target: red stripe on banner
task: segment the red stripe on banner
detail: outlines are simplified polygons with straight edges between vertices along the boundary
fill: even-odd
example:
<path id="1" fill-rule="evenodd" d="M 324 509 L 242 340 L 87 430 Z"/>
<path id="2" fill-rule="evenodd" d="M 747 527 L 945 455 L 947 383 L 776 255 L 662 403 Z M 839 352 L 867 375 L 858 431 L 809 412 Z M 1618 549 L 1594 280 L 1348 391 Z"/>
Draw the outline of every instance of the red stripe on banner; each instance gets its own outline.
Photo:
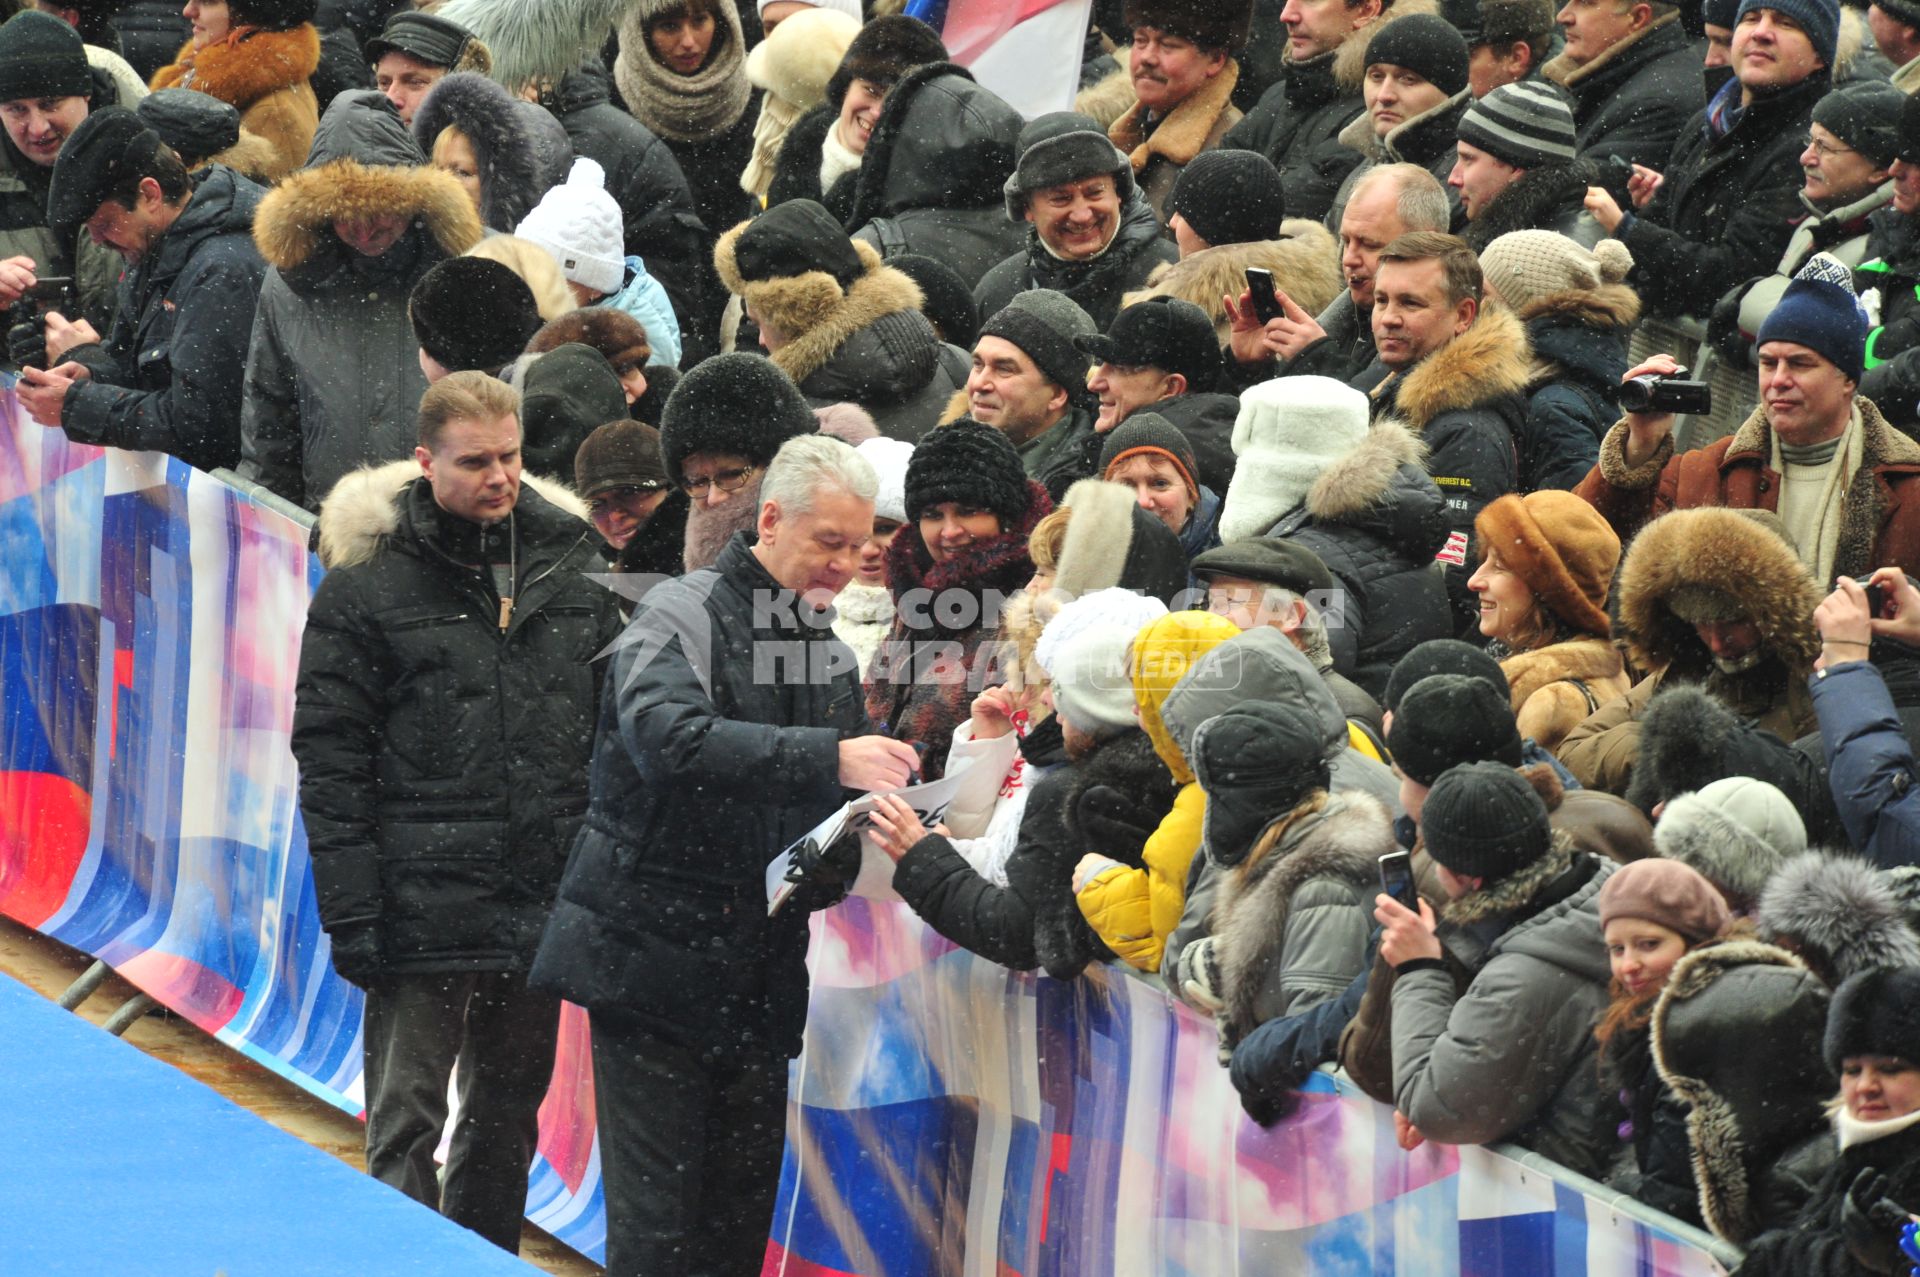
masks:
<path id="1" fill-rule="evenodd" d="M 1052 1191 L 1056 1178 L 1067 1173 L 1071 1162 L 1072 1148 L 1072 1136 L 1070 1132 L 1059 1132 L 1052 1137 L 1050 1158 L 1043 1188 L 1043 1201 L 1039 1232 L 1039 1236 L 1043 1243 L 1049 1235 L 1048 1228 Z"/>
<path id="2" fill-rule="evenodd" d="M 798 1255 L 787 1252 L 776 1242 L 770 1240 L 763 1263 L 762 1277 L 860 1277 L 858 1275 L 812 1262 Z"/>
<path id="3" fill-rule="evenodd" d="M 0 911 L 36 929 L 64 905 L 89 841 L 91 795 L 64 777 L 40 772 L 0 771 Z"/>
<path id="4" fill-rule="evenodd" d="M 132 956 L 117 966 L 117 973 L 181 1014 L 205 1031 L 216 1032 L 230 1021 L 243 1002 L 243 991 L 213 971 L 190 959 L 157 950 L 149 950 Z"/>
<path id="5" fill-rule="evenodd" d="M 133 666 L 134 654 L 131 649 L 122 649 L 115 652 L 114 671 L 108 722 L 109 730 L 109 758 L 115 757 L 117 752 L 117 727 L 118 723 L 117 708 L 120 691 L 124 687 L 130 688 L 133 680 Z"/>
<path id="6" fill-rule="evenodd" d="M 1019 24 L 1063 2 L 1063 0 L 1024 0 L 1010 7 L 999 0 L 950 0 L 942 33 L 943 42 L 958 61 L 964 64 Z"/>

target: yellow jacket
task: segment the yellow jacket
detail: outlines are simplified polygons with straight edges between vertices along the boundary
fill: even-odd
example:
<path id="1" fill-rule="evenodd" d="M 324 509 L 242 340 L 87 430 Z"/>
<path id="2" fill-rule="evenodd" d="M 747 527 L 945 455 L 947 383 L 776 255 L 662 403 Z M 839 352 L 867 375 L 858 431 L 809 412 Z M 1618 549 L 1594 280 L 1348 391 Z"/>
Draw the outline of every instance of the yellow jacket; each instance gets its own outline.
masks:
<path id="1" fill-rule="evenodd" d="M 1187 610 L 1159 618 L 1139 631 L 1129 652 L 1130 673 L 1141 725 L 1176 781 L 1182 785 L 1174 804 L 1143 848 L 1144 869 L 1112 864 L 1087 881 L 1076 897 L 1084 918 L 1107 946 L 1129 964 L 1148 972 L 1158 971 L 1165 942 L 1181 918 L 1190 864 L 1201 845 L 1205 798 L 1180 745 L 1172 739 L 1159 713 L 1163 702 L 1190 666 L 1208 651 L 1240 632 L 1231 622 L 1208 613 Z"/>

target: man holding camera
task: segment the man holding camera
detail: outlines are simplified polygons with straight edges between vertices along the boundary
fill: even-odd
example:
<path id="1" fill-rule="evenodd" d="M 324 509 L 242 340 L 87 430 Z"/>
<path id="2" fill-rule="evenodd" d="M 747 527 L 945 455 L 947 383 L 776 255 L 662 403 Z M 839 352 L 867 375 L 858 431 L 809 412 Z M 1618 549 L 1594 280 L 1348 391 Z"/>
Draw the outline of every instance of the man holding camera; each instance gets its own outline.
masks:
<path id="1" fill-rule="evenodd" d="M 112 106 L 90 114 L 64 145 L 54 168 L 48 213 L 61 234 L 82 226 L 93 242 L 116 251 L 126 263 L 114 320 L 103 342 L 90 323 L 50 313 L 39 323 L 17 324 L 9 335 L 9 356 L 22 367 L 19 401 L 40 425 L 59 426 L 76 441 L 135 450 L 163 451 L 205 471 L 239 462 L 242 382 L 255 305 L 266 268 L 250 231 L 263 189 L 221 165 L 190 175 L 176 154 L 132 112 Z"/>
<path id="2" fill-rule="evenodd" d="M 1669 397 L 1657 384 L 1647 411 L 1631 412 L 1604 437 L 1598 462 L 1577 488 L 1626 542 L 1651 518 L 1674 509 L 1710 506 L 1773 511 L 1781 518 L 1802 560 L 1821 582 L 1839 575 L 1864 577 L 1878 565 L 1920 562 L 1920 445 L 1891 427 L 1873 403 L 1857 394 L 1868 324 L 1848 286 L 1818 272 L 1829 265 L 1843 279 L 1846 271 L 1818 256 L 1803 276 L 1792 281 L 1763 325 L 1756 341 L 1760 404 L 1734 434 L 1676 457 Z M 1670 378 L 1681 370 L 1664 354 L 1628 371 L 1627 378 Z"/>

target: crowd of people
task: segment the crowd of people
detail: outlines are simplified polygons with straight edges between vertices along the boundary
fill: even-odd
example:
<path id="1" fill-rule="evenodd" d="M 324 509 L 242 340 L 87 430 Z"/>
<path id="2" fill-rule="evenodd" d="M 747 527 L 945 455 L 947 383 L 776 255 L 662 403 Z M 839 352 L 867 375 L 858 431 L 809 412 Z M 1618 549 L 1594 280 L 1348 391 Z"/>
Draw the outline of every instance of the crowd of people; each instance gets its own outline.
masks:
<path id="1" fill-rule="evenodd" d="M 564 997 L 588 1010 L 612 1273 L 757 1272 L 786 1133 L 786 1072 L 805 1030 L 807 915 L 874 877 L 943 936 L 999 964 L 1067 981 L 1104 962 L 1151 980 L 1219 1026 L 1220 1056 L 1253 1121 L 1282 1122 L 1311 1070 L 1332 1064 L 1393 1111 L 1402 1147 L 1514 1141 L 1746 1249 L 1742 1274 L 1901 1273 L 1900 1228 L 1920 1206 L 1920 810 L 1909 731 L 1920 711 L 1920 317 L 1920 4 L 1789 0 L 1129 0 L 1094 4 L 1074 109 L 1023 119 L 893 0 L 635 0 L 634 4 L 252 0 L 30 5 L 0 26 L 0 295 L 22 409 L 72 438 L 224 469 L 316 514 L 321 581 L 302 643 L 293 732 L 305 828 L 334 968 L 364 990 L 369 1172 L 511 1250 Z M 850 797 L 879 791 L 857 834 L 806 837 Z M 947 777 L 936 814 L 887 792 Z M 460 1105 L 446 1168 L 433 1165 L 454 1076 Z M 793 867 L 770 913 L 767 863 L 787 850 Z"/>

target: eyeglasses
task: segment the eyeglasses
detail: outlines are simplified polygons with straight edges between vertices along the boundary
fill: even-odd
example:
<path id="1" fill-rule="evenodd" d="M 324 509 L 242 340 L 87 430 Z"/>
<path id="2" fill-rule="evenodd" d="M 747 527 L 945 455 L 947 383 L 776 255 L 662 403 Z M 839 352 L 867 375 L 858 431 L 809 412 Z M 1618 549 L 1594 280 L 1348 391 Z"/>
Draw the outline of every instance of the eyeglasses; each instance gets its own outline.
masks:
<path id="1" fill-rule="evenodd" d="M 1809 135 L 1805 140 L 1805 148 L 1811 148 L 1823 160 L 1827 160 L 1843 154 L 1855 153 L 1855 148 L 1845 146 L 1826 143 Z"/>
<path id="2" fill-rule="evenodd" d="M 719 471 L 710 477 L 683 477 L 682 487 L 689 496 L 698 499 L 706 497 L 711 486 L 717 486 L 722 492 L 733 493 L 743 488 L 754 474 L 760 469 L 756 465 Z"/>
<path id="3" fill-rule="evenodd" d="M 629 485 L 610 489 L 588 500 L 587 505 L 590 517 L 598 518 L 615 508 L 627 509 L 644 501 L 658 491 L 657 487 L 642 487 Z"/>

